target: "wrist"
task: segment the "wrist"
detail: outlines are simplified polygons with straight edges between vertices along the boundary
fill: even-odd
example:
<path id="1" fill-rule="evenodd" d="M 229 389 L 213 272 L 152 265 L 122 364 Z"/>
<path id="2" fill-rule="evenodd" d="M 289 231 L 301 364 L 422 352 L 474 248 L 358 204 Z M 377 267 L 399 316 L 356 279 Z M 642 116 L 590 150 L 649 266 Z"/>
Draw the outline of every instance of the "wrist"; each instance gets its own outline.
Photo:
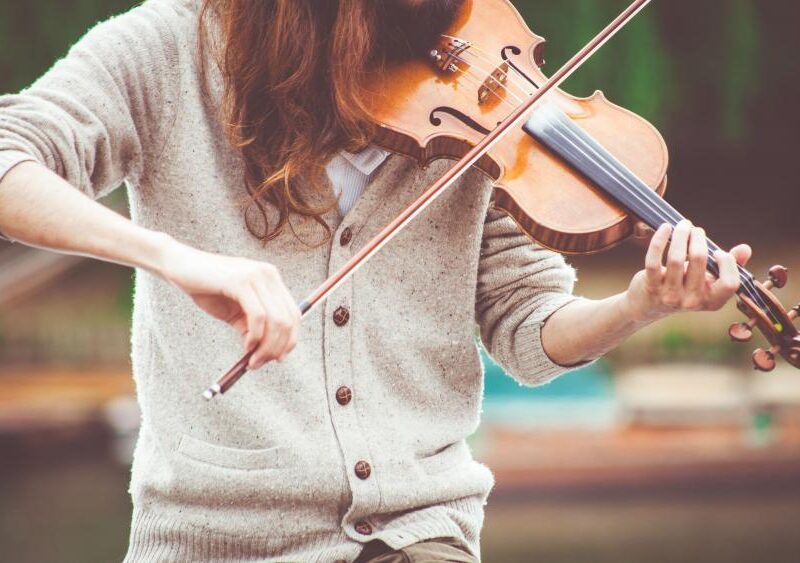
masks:
<path id="1" fill-rule="evenodd" d="M 660 312 L 654 307 L 648 305 L 645 301 L 630 288 L 621 294 L 620 305 L 621 311 L 624 317 L 640 326 L 644 326 L 660 320 L 667 315 Z"/>
<path id="2" fill-rule="evenodd" d="M 146 231 L 143 252 L 143 257 L 140 266 L 150 272 L 164 279 L 168 279 L 169 275 L 169 267 L 175 255 L 183 245 L 171 236 L 165 233 L 156 231 Z"/>

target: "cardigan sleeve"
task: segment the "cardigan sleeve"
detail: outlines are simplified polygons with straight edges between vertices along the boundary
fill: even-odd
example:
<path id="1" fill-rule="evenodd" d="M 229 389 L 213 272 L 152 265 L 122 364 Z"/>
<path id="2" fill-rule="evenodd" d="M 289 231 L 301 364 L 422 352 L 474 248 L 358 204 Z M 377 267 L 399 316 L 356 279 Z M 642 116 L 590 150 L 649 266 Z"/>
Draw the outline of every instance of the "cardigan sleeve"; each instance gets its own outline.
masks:
<path id="1" fill-rule="evenodd" d="M 126 179 L 135 180 L 142 171 L 145 155 L 163 148 L 170 111 L 176 104 L 178 53 L 174 34 L 166 18 L 172 9 L 165 0 L 150 0 L 132 10 L 95 26 L 64 57 L 30 87 L 18 94 L 0 96 L 0 181 L 13 166 L 25 161 L 38 161 L 93 198 L 104 196 Z"/>
<path id="2" fill-rule="evenodd" d="M 555 363 L 546 354 L 541 341 L 541 329 L 547 319 L 557 310 L 578 298 L 572 294 L 576 273 L 561 255 L 533 243 L 505 213 L 491 209 L 485 219 L 476 293 L 476 316 L 482 341 L 493 358 L 513 377 L 522 384 L 533 386 L 545 383 L 577 366 L 567 367 Z"/>

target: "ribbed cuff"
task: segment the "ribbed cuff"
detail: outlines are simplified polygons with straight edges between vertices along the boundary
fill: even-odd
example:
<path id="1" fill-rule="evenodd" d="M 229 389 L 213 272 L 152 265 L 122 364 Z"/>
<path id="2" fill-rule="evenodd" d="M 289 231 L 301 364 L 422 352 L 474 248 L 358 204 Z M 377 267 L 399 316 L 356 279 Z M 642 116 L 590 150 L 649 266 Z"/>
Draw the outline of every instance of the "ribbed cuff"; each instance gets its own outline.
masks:
<path id="1" fill-rule="evenodd" d="M 0 150 L 0 183 L 4 179 L 7 173 L 13 168 L 22 162 L 31 161 L 38 161 L 35 157 L 22 151 L 14 150 Z"/>
<path id="2" fill-rule="evenodd" d="M 0 150 L 0 181 L 1 183 L 9 171 L 20 163 L 28 161 L 36 161 L 37 159 L 29 154 L 21 151 L 13 150 Z M 0 239 L 8 240 L 12 242 L 14 241 L 1 232 L 0 231 Z"/>
<path id="3" fill-rule="evenodd" d="M 526 385 L 542 385 L 567 372 L 591 364 L 594 360 L 570 366 L 564 366 L 556 363 L 547 355 L 542 342 L 542 328 L 547 320 L 557 311 L 570 303 L 580 299 L 580 297 L 570 294 L 562 293 L 555 293 L 548 297 L 547 302 L 537 309 L 535 313 L 520 325 L 515 335 L 515 350 L 517 358 L 517 365 L 524 366 L 525 373 L 516 375 L 517 380 Z"/>
<path id="4" fill-rule="evenodd" d="M 352 561 L 357 557 L 363 546 L 341 534 L 298 535 L 289 537 L 270 535 L 270 530 L 264 529 L 264 537 L 235 537 L 216 533 L 212 530 L 206 530 L 181 521 L 164 517 L 147 510 L 135 510 L 132 521 L 129 548 L 123 563 L 142 563 L 156 561 L 183 561 L 196 563 L 213 562 L 250 562 L 260 560 L 296 562 L 294 561 L 327 563 L 341 559 Z M 256 530 L 260 523 L 254 521 L 253 525 Z"/>

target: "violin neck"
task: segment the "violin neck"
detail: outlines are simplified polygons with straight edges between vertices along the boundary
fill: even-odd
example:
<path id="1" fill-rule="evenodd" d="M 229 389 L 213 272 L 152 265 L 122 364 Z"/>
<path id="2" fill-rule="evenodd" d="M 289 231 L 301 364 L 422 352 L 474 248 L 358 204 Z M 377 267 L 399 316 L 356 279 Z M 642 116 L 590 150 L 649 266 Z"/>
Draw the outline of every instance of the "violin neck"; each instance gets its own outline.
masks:
<path id="1" fill-rule="evenodd" d="M 553 104 L 542 104 L 525 124 L 522 129 L 567 163 L 571 168 L 584 176 L 609 198 L 650 227 L 656 229 L 664 223 L 675 225 L 685 218 L 682 214 L 647 186 L 642 180 L 591 136 L 577 125 L 559 108 Z M 713 255 L 720 248 L 708 238 L 709 256 L 707 270 L 715 276 L 719 276 L 719 267 Z M 753 277 L 746 269 L 738 267 L 743 284 L 748 280 L 752 283 Z"/>

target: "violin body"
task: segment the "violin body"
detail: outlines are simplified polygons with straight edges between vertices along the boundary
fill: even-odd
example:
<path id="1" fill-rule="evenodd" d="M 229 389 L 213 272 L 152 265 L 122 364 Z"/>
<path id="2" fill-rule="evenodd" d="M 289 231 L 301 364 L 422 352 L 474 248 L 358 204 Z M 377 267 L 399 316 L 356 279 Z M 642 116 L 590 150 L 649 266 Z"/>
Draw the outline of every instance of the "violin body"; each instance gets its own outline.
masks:
<path id="1" fill-rule="evenodd" d="M 548 80 L 541 70 L 545 40 L 530 31 L 513 5 L 506 0 L 468 0 L 429 60 L 414 60 L 395 64 L 376 76 L 369 86 L 371 111 L 380 128 L 375 142 L 389 150 L 415 158 L 423 166 L 439 158 L 459 159 L 504 119 L 526 97 Z M 494 207 L 506 211 L 537 243 L 563 253 L 586 254 L 606 250 L 632 235 L 635 218 L 523 129 L 516 129 L 478 163 L 477 167 L 492 178 L 495 186 Z M 668 160 L 666 144 L 658 131 L 643 118 L 608 101 L 600 91 L 588 98 L 578 98 L 557 90 L 546 97 L 546 104 L 557 106 L 574 123 L 604 147 L 654 191 L 662 195 L 666 188 Z"/>

